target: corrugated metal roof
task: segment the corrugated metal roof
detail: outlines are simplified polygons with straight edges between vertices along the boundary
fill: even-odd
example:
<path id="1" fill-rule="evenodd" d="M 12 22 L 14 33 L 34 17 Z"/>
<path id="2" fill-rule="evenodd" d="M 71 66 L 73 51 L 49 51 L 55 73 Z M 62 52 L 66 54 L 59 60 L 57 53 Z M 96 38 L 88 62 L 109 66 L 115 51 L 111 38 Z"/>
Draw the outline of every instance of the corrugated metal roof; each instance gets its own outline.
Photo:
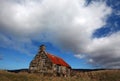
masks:
<path id="1" fill-rule="evenodd" d="M 68 64 L 61 58 L 54 55 L 50 54 L 47 53 L 48 58 L 55 64 L 62 65 L 60 66 L 65 66 L 69 68 L 71 68 L 69 64 Z"/>

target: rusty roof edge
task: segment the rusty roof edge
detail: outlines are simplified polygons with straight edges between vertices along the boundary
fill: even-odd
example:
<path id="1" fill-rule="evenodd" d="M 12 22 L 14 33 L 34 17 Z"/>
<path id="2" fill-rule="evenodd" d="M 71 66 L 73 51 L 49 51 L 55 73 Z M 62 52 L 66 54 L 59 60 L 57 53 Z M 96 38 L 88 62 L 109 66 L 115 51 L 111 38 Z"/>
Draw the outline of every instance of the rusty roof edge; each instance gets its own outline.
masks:
<path id="1" fill-rule="evenodd" d="M 48 53 L 46 53 L 46 54 L 51 61 L 53 62 L 53 61 L 48 55 L 54 56 L 56 58 L 63 61 L 65 64 L 65 65 L 60 63 L 61 65 L 65 66 L 69 68 L 71 68 L 71 66 L 65 61 L 61 58 L 52 54 Z M 67 65 L 68 66 L 66 66 L 66 65 Z"/>

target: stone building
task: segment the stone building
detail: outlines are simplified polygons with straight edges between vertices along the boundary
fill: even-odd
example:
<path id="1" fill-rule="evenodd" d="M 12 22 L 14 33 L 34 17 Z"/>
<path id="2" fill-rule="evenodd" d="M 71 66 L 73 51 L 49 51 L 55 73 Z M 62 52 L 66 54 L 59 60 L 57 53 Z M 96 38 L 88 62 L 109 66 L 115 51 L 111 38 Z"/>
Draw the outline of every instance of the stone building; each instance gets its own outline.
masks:
<path id="1" fill-rule="evenodd" d="M 38 53 L 31 62 L 29 67 L 29 71 L 32 73 L 38 73 L 47 74 L 51 74 L 55 76 L 60 75 L 58 76 L 63 76 L 61 75 L 65 76 L 69 76 L 70 74 L 70 69 L 71 69 L 70 65 L 66 63 L 63 59 L 54 55 L 50 54 L 45 51 L 45 47 L 46 46 L 42 45 L 41 44 L 40 49 Z"/>

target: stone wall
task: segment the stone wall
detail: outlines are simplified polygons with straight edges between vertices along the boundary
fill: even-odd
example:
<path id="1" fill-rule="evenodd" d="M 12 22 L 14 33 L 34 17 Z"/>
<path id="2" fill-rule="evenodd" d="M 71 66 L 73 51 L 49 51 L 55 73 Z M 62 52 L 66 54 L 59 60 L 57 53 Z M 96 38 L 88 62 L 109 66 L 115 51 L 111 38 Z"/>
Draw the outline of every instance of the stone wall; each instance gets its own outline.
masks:
<path id="1" fill-rule="evenodd" d="M 29 69 L 30 67 L 30 72 L 44 72 L 44 73 L 49 71 L 50 73 L 52 70 L 52 63 L 45 53 L 46 52 L 39 52 L 31 62 L 30 65 Z"/>

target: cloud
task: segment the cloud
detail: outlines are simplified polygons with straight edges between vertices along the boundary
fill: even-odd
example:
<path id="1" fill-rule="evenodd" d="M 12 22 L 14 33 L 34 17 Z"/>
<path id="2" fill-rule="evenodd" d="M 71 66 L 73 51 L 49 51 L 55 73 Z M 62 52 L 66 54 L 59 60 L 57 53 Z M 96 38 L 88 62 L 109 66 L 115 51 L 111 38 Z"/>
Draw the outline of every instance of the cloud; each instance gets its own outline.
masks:
<path id="1" fill-rule="evenodd" d="M 120 60 L 119 61 L 120 57 L 120 53 L 119 55 L 120 51 L 119 52 L 120 48 L 119 44 L 120 46 L 119 42 L 120 43 L 119 41 L 120 41 L 119 38 L 120 40 L 120 38 L 120 32 L 118 32 L 111 35 L 111 36 L 100 38 L 93 39 L 93 40 L 91 44 L 90 43 L 87 49 L 86 49 L 89 54 L 91 54 L 90 57 L 91 57 L 90 59 L 94 60 L 91 62 L 95 65 L 99 64 L 103 66 L 104 67 L 109 68 L 107 67 L 112 68 L 116 68 L 116 66 L 119 66 Z"/>
<path id="2" fill-rule="evenodd" d="M 93 38 L 92 36 L 94 32 L 98 29 L 102 27 L 107 23 L 106 21 L 108 17 L 112 12 L 112 9 L 106 5 L 106 2 L 100 1 L 93 1 L 87 5 L 86 4 L 85 0 L 33 0 L 5 0 L 1 0 L 0 7 L 1 12 L 0 13 L 0 33 L 1 31 L 0 37 L 1 47 L 10 47 L 12 44 L 12 48 L 27 53 L 29 49 L 36 49 L 36 46 L 31 42 L 34 41 L 49 42 L 54 45 L 59 46 L 64 51 L 70 51 L 74 52 L 75 56 L 79 58 L 84 58 L 88 60 L 88 62 L 94 65 L 98 64 L 104 67 L 109 68 L 109 67 L 113 68 L 120 67 L 120 59 L 119 61 L 120 56 L 119 51 L 120 45 L 120 33 L 115 33 L 109 36 L 104 37 L 100 38 Z"/>

